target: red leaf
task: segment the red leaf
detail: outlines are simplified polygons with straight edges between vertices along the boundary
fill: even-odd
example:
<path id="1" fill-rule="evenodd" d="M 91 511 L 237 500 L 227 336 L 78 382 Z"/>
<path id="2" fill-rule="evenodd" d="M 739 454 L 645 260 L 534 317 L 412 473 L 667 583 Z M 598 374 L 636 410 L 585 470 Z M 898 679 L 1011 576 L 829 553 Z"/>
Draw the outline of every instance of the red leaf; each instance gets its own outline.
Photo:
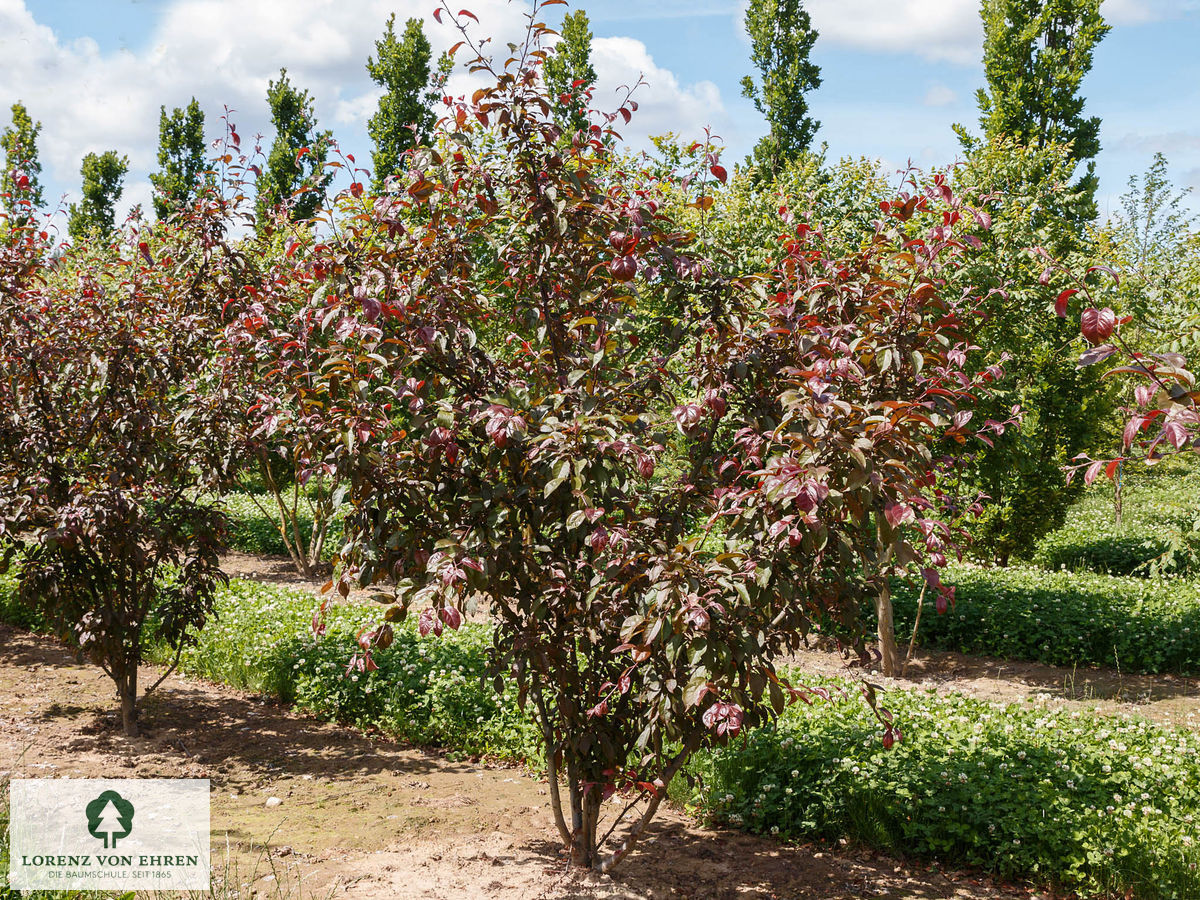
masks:
<path id="1" fill-rule="evenodd" d="M 1177 450 L 1181 448 L 1188 440 L 1188 434 L 1186 428 L 1178 421 L 1168 422 L 1163 428 L 1163 436 Z"/>
<path id="2" fill-rule="evenodd" d="M 727 172 L 725 168 L 719 165 L 713 165 L 710 169 L 711 173 L 723 184 L 727 184 Z"/>
<path id="3" fill-rule="evenodd" d="M 459 16 L 468 17 L 477 22 L 479 21 L 477 16 L 468 10 L 462 9 L 458 12 Z"/>
<path id="4" fill-rule="evenodd" d="M 1092 308 L 1085 309 L 1081 317 L 1081 333 L 1091 344 L 1099 344 L 1107 340 L 1111 335 L 1115 327 L 1116 318 L 1114 312 L 1108 307 L 1099 310 Z"/>
<path id="5" fill-rule="evenodd" d="M 1105 265 L 1098 265 L 1087 268 L 1087 272 L 1090 273 L 1100 271 L 1108 274 L 1113 278 L 1115 283 L 1119 285 L 1120 281 L 1120 276 L 1112 267 Z"/>
<path id="6" fill-rule="evenodd" d="M 1101 362 L 1108 358 L 1117 352 L 1117 348 L 1113 345 L 1109 344 L 1105 344 L 1089 349 L 1081 355 L 1077 363 L 1077 367 L 1081 368 Z M 1111 370 L 1105 374 L 1110 375 L 1119 370 Z"/>
<path id="7" fill-rule="evenodd" d="M 362 183 L 355 181 L 350 187 L 351 194 L 356 198 L 361 197 L 364 189 Z"/>
<path id="8" fill-rule="evenodd" d="M 442 20 L 441 21 L 442 8 L 438 7 L 434 12 L 433 15 L 436 21 L 440 24 Z"/>
<path id="9" fill-rule="evenodd" d="M 1139 416 L 1133 416 L 1126 424 L 1123 433 L 1123 446 L 1127 451 L 1131 446 L 1137 434 L 1142 428 L 1144 421 L 1143 417 Z"/>
<path id="10" fill-rule="evenodd" d="M 1078 293 L 1078 289 L 1071 288 L 1063 291 L 1058 297 L 1055 304 L 1055 311 L 1057 316 L 1061 318 L 1066 318 L 1067 305 L 1071 297 Z"/>

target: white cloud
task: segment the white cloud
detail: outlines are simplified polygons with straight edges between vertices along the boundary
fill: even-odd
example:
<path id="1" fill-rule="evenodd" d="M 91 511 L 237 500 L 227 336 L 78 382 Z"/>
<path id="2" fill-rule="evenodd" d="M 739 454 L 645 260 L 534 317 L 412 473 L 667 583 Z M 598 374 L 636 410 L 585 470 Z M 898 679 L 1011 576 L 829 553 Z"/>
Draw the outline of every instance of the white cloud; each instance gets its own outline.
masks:
<path id="1" fill-rule="evenodd" d="M 207 115 L 209 139 L 220 136 L 219 116 L 227 105 L 246 143 L 254 134 L 271 132 L 265 98 L 267 83 L 285 65 L 294 84 L 311 92 L 322 127 L 333 127 L 348 151 L 367 157 L 365 126 L 379 93 L 365 72 L 365 63 L 391 12 L 401 24 L 409 17 L 423 18 L 436 56 L 459 39 L 454 29 L 433 22 L 431 0 L 227 0 L 172 0 L 165 4 L 145 50 L 105 53 L 89 38 L 67 44 L 34 18 L 38 6 L 19 0 L 0 0 L 0 97 L 20 99 L 44 125 L 40 145 L 48 181 L 77 191 L 80 160 L 84 153 L 112 148 L 130 157 L 131 168 L 122 205 L 149 200 L 148 188 L 135 187 L 155 168 L 159 106 L 183 106 L 195 95 Z M 631 141 L 670 130 L 695 135 L 708 123 L 723 125 L 723 107 L 718 89 L 709 81 L 683 85 L 672 72 L 656 65 L 643 43 L 627 38 L 605 38 L 595 41 L 593 56 L 599 78 L 597 102 L 615 104 L 614 89 L 644 73 L 648 85 L 637 93 L 642 110 L 626 134 Z M 483 24 L 473 27 L 476 36 L 492 35 L 487 51 L 502 54 L 507 43 L 520 41 L 525 31 L 527 3 L 502 0 L 472 0 L 470 7 Z M 470 82 L 464 74 L 450 83 L 455 92 Z"/>
<path id="2" fill-rule="evenodd" d="M 822 39 L 838 44 L 875 52 L 912 53 L 927 59 L 968 65 L 979 60 L 982 34 L 977 2 L 973 0 L 811 0 L 806 6 Z"/>
<path id="3" fill-rule="evenodd" d="M 942 107 L 954 104 L 958 98 L 958 94 L 952 89 L 941 83 L 936 83 L 930 86 L 923 99 L 923 105 L 933 107 Z"/>
<path id="4" fill-rule="evenodd" d="M 1162 152 L 1167 158 L 1200 152 L 1200 133 L 1176 131 L 1164 133 L 1127 133 L 1113 142 L 1114 149 L 1144 153 Z"/>
<path id="5" fill-rule="evenodd" d="M 718 134 L 729 125 L 718 87 L 709 80 L 682 86 L 673 73 L 656 65 L 645 44 L 631 38 L 595 38 L 591 56 L 598 76 L 592 102 L 601 110 L 615 107 L 625 95 L 622 86 L 633 86 L 641 75 L 645 82 L 633 95 L 639 107 L 631 123 L 618 129 L 626 140 L 636 145 L 645 145 L 649 136 L 659 135 L 671 131 L 690 139 L 702 138 L 704 127 L 711 126 Z"/>
<path id="6" fill-rule="evenodd" d="M 970 65 L 980 63 L 983 34 L 978 0 L 808 0 L 806 7 L 822 41 L 838 46 L 873 52 L 913 54 L 928 60 Z M 1179 17 L 1200 11 L 1200 0 L 1105 0 L 1102 11 L 1110 24 L 1134 24 Z M 738 25 L 749 0 L 741 0 Z"/>
<path id="7" fill-rule="evenodd" d="M 1103 0 L 1102 13 L 1111 24 L 1133 24 L 1178 18 L 1200 11 L 1200 0 Z"/>

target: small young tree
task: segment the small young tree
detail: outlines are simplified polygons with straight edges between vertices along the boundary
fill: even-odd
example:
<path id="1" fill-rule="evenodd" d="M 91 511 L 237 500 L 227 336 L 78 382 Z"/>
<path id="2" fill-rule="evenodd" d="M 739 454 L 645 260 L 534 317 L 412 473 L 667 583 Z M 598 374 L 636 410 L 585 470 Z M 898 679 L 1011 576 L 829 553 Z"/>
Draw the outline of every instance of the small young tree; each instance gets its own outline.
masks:
<path id="1" fill-rule="evenodd" d="M 446 155 L 429 151 L 415 161 L 403 195 L 370 200 L 351 192 L 340 238 L 307 262 L 320 287 L 289 340 L 306 360 L 295 391 L 331 440 L 328 460 L 348 479 L 350 504 L 340 592 L 352 577 L 394 602 L 379 625 L 361 637 L 357 668 L 370 669 L 372 649 L 391 641 L 391 624 L 415 609 L 424 635 L 456 627 L 479 596 L 487 599 L 494 622 L 491 668 L 498 688 L 510 680 L 542 729 L 551 803 L 558 832 L 575 865 L 607 871 L 629 855 L 690 754 L 769 717 L 798 692 L 782 682 L 772 663 L 817 628 L 854 641 L 861 602 L 897 571 L 919 572 L 948 601 L 937 574 L 958 536 L 942 518 L 932 443 L 999 427 L 971 424 L 972 395 L 997 373 L 969 374 L 963 330 L 972 315 L 960 292 L 943 293 L 941 272 L 968 250 L 955 236 L 963 212 L 941 181 L 890 205 L 859 253 L 841 259 L 825 254 L 819 228 L 793 221 L 766 280 L 717 277 L 699 245 L 663 213 L 664 184 L 617 161 L 611 129 L 564 140 L 539 70 L 545 56 L 539 3 L 533 10 L 526 41 L 503 66 L 486 59 L 466 27 L 463 38 L 493 82 L 455 104 L 443 126 Z M 700 171 L 672 186 L 704 214 L 725 171 L 709 152 Z M 915 246 L 900 226 L 919 209 L 946 216 Z M 487 154 L 455 152 L 455 134 L 486 135 Z M 603 822 L 604 800 L 624 791 L 624 811 Z M 236 311 L 244 332 L 259 313 L 247 298 Z M 631 825 L 610 849 L 608 839 L 636 809 Z M 459 25 L 465 16 L 442 5 L 437 14 Z M 631 118 L 629 100 L 606 120 Z"/>
<path id="2" fill-rule="evenodd" d="M 20 551 L 20 590 L 25 602 L 36 606 L 113 679 L 119 693 L 124 734 L 137 736 L 138 669 L 149 633 L 178 652 L 211 613 L 224 530 L 224 515 L 203 497 L 217 482 L 224 428 L 214 407 L 192 384 L 209 359 L 220 307 L 212 304 L 223 261 L 204 248 L 198 233 L 171 236 L 161 228 L 152 245 L 131 231 L 117 247 L 76 245 L 58 259 L 51 273 L 44 245 L 26 241 L 0 250 L 0 539 L 7 555 Z M 213 281 L 197 277 L 207 269 Z"/>
<path id="3" fill-rule="evenodd" d="M 382 192 L 387 179 L 402 174 L 406 155 L 417 146 L 428 144 L 436 118 L 434 106 L 439 94 L 432 85 L 431 48 L 420 19 L 410 18 L 406 23 L 403 36 L 398 39 L 394 32 L 395 14 L 388 19 L 385 35 L 376 42 L 376 56 L 368 59 L 366 68 L 373 81 L 384 89 L 377 110 L 368 121 L 368 132 L 374 144 L 372 188 L 377 193 Z"/>
<path id="4" fill-rule="evenodd" d="M 299 90 L 292 85 L 284 67 L 278 80 L 269 82 L 267 98 L 276 135 L 258 183 L 256 220 L 260 230 L 267 227 L 276 208 L 283 203 L 292 222 L 310 220 L 325 201 L 325 193 L 333 177 L 332 171 L 326 171 L 325 165 L 332 140 L 332 132 L 318 132 L 313 102 L 307 90 Z"/>
<path id="5" fill-rule="evenodd" d="M 267 490 L 264 498 L 247 490 L 260 512 L 275 523 L 285 548 L 298 572 L 310 578 L 322 566 L 340 491 L 337 470 L 327 462 L 331 436 L 320 427 L 321 415 L 305 392 L 316 374 L 308 370 L 323 341 L 309 332 L 307 317 L 313 314 L 308 302 L 314 288 L 314 275 L 308 264 L 317 244 L 309 234 L 297 233 L 288 243 L 281 260 L 254 273 L 243 271 L 244 290 L 251 304 L 217 341 L 219 365 L 215 381 L 205 389 L 212 395 L 221 397 L 229 418 L 229 436 L 237 461 L 230 469 L 231 483 L 246 490 L 243 479 L 256 473 Z M 310 525 L 303 525 L 306 512 Z"/>
<path id="6" fill-rule="evenodd" d="M 12 123 L 0 136 L 0 143 L 5 155 L 4 169 L 0 176 L 0 191 L 5 209 L 12 220 L 24 220 L 29 209 L 40 209 L 44 202 L 43 190 L 40 180 L 42 168 L 36 143 L 42 127 L 40 122 L 34 123 L 24 105 L 18 102 L 12 105 Z"/>
<path id="7" fill-rule="evenodd" d="M 1002 564 L 1029 554 L 1042 536 L 1061 525 L 1083 486 L 1066 482 L 1064 467 L 1077 455 L 1101 444 L 1113 405 L 1095 371 L 1077 367 L 1069 326 L 1046 313 L 1063 287 L 1056 278 L 1044 278 L 1044 266 L 1024 251 L 1031 246 L 1042 246 L 1074 270 L 1084 268 L 1095 251 L 1081 240 L 1074 213 L 1077 197 L 1068 184 L 1074 166 L 1061 147 L 1032 148 L 1005 137 L 973 145 L 964 162 L 951 172 L 955 194 L 989 213 L 991 222 L 973 235 L 982 245 L 949 280 L 960 288 L 981 291 L 984 316 L 971 338 L 993 362 L 1007 353 L 1006 378 L 991 399 L 980 404 L 980 414 L 1000 418 L 1014 405 L 1023 411 L 1021 427 L 1009 430 L 991 446 L 955 448 L 963 463 L 964 482 L 970 492 L 981 491 L 990 497 L 980 521 L 972 527 L 974 555 Z"/>
<path id="8" fill-rule="evenodd" d="M 751 41 L 751 60 L 758 71 L 758 81 L 747 75 L 742 81 L 743 95 L 754 101 L 756 108 L 767 119 L 769 131 L 754 148 L 754 161 L 771 175 L 777 174 L 786 162 L 794 160 L 809 147 L 820 124 L 809 115 L 806 93 L 821 87 L 820 68 L 810 59 L 818 34 L 801 0 L 750 0 L 745 12 L 745 27 Z"/>
<path id="9" fill-rule="evenodd" d="M 591 48 L 593 37 L 586 11 L 580 9 L 565 15 L 561 31 L 561 38 L 545 61 L 543 72 L 549 94 L 556 100 L 559 124 L 566 131 L 574 132 L 587 129 L 589 125 L 587 114 L 591 90 L 595 84 L 597 76 L 591 61 Z"/>
<path id="10" fill-rule="evenodd" d="M 1135 348 L 1122 330 L 1134 320 L 1130 315 L 1119 316 L 1111 307 L 1101 304 L 1099 287 L 1090 276 L 1110 276 L 1115 287 L 1120 285 L 1120 275 L 1106 264 L 1088 268 L 1086 277 L 1078 277 L 1043 248 L 1033 249 L 1048 271 L 1058 274 L 1070 284 L 1056 298 L 1055 313 L 1070 322 L 1078 315 L 1078 333 L 1089 347 L 1079 356 L 1079 367 L 1091 367 L 1115 359 L 1117 364 L 1103 373 L 1103 377 L 1123 379 L 1132 385 L 1132 401 L 1121 409 L 1124 419 L 1120 455 L 1094 457 L 1082 453 L 1067 470 L 1070 477 L 1082 471 L 1084 483 L 1089 485 L 1102 475 L 1113 481 L 1127 464 L 1155 465 L 1175 455 L 1197 452 L 1200 447 L 1200 388 L 1185 356 L 1173 351 L 1144 351 Z M 1167 550 L 1154 564 L 1155 571 L 1167 571 L 1182 557 L 1194 565 L 1200 553 L 1200 527 L 1193 525 L 1191 532 L 1167 532 Z"/>
<path id="11" fill-rule="evenodd" d="M 196 99 L 192 98 L 186 109 L 175 108 L 169 116 L 164 106 L 160 108 L 158 163 L 160 171 L 149 176 L 156 191 L 154 203 L 157 220 L 162 221 L 188 203 L 196 196 L 202 184 L 207 165 L 204 134 L 204 115 Z"/>
<path id="12" fill-rule="evenodd" d="M 84 157 L 81 165 L 82 185 L 82 201 L 78 204 L 71 204 L 69 209 L 68 230 L 73 241 L 80 243 L 95 233 L 105 238 L 111 236 L 115 228 L 115 212 L 114 207 L 122 192 L 122 182 L 128 170 L 128 159 L 109 149 L 102 154 L 90 153 Z"/>

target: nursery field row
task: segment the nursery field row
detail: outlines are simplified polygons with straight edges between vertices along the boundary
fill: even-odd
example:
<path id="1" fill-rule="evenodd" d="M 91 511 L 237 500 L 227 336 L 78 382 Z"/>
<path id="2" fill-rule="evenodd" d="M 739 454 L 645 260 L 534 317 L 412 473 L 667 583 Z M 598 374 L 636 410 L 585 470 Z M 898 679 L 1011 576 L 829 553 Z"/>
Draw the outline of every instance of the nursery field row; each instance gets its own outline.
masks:
<path id="1" fill-rule="evenodd" d="M 690 767 L 698 786 L 672 785 L 675 798 L 704 816 L 753 831 L 799 840 L 849 838 L 874 846 L 987 869 L 1009 878 L 1049 882 L 1086 893 L 1132 889 L 1135 897 L 1192 897 L 1200 895 L 1196 817 L 1200 812 L 1200 741 L 1194 735 L 1123 717 L 1056 711 L 1029 702 L 1005 706 L 920 691 L 889 691 L 881 701 L 898 719 L 903 740 L 885 750 L 879 723 L 849 682 L 830 681 L 818 685 L 831 699 L 793 705 L 776 725 L 753 731 L 723 749 L 696 757 Z M 497 697 L 484 673 L 490 631 L 486 625 L 468 624 L 439 638 L 420 638 L 410 624 L 398 628 L 392 647 L 375 652 L 377 672 L 346 671 L 360 630 L 374 619 L 375 609 L 353 605 L 333 606 L 322 638 L 312 635 L 312 597 L 247 582 L 235 582 L 222 592 L 218 617 L 182 657 L 184 672 L 271 694 L 326 718 L 418 743 L 443 745 L 465 755 L 487 754 L 539 765 L 539 734 L 511 697 Z"/>

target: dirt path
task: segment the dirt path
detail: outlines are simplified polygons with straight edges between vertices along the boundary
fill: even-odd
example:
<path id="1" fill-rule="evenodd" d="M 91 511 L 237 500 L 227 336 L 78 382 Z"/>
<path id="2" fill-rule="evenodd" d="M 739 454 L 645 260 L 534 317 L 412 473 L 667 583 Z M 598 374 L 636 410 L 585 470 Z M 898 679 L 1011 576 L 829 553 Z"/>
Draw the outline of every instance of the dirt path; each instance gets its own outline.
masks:
<path id="1" fill-rule="evenodd" d="M 1031 699 L 1066 706 L 1135 714 L 1165 725 L 1200 730 L 1200 679 L 1169 675 L 1130 675 L 1102 668 L 1067 669 L 1037 663 L 970 656 L 959 653 L 939 651 L 918 651 L 904 677 L 888 678 L 869 673 L 871 682 L 893 688 L 930 688 L 940 691 L 952 691 L 981 699 L 1007 703 Z M 795 655 L 788 661 L 801 671 L 820 676 L 863 676 L 863 669 L 850 666 L 836 653 L 810 649 Z"/>
<path id="2" fill-rule="evenodd" d="M 734 832 L 706 830 L 673 810 L 662 815 L 654 833 L 656 852 L 637 855 L 613 878 L 575 878 L 566 873 L 554 842 L 545 785 L 516 769 L 452 761 L 298 715 L 253 696 L 197 680 L 173 676 L 143 705 L 143 736 L 131 741 L 120 734 L 109 683 L 95 667 L 80 665 L 57 642 L 0 626 L 0 777 L 203 777 L 211 779 L 215 870 L 244 897 L 288 898 L 565 898 L 894 898 L 1018 898 L 1030 893 L 857 851 L 822 852 L 819 848 L 794 847 Z"/>

